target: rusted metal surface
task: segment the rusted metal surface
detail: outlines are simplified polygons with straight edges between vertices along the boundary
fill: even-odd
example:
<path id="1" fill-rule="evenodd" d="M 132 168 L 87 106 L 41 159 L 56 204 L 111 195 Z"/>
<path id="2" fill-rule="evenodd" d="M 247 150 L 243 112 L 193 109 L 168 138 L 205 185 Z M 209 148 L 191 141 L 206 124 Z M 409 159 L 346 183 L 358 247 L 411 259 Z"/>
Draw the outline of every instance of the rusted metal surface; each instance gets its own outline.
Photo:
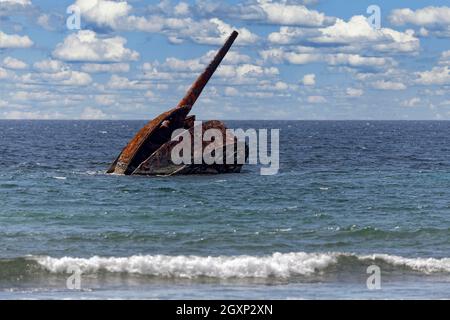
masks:
<path id="1" fill-rule="evenodd" d="M 203 122 L 201 130 L 196 127 L 192 127 L 183 133 L 183 136 L 189 135 L 191 144 L 190 164 L 175 164 L 172 160 L 171 154 L 174 147 L 179 143 L 179 139 L 172 140 L 164 144 L 139 166 L 133 173 L 137 175 L 162 175 L 185 174 L 218 173 L 235 172 L 239 172 L 243 164 L 236 161 L 239 150 L 243 150 L 244 154 L 240 155 L 245 159 L 248 156 L 245 143 L 238 141 L 235 136 L 226 133 L 226 127 L 223 122 L 215 120 Z M 196 156 L 194 149 L 194 144 L 195 138 L 202 142 L 201 152 L 207 147 L 213 152 L 217 152 L 222 149 L 220 154 L 224 155 L 220 159 L 218 164 L 213 164 L 209 165 L 202 162 L 197 164 L 195 160 Z M 205 141 L 202 140 L 203 133 L 210 129 L 218 129 L 222 135 L 223 140 Z M 227 147 L 234 152 L 230 154 L 233 161 L 226 162 L 227 151 Z M 238 143 L 242 143 L 244 148 L 237 148 Z"/>
<path id="2" fill-rule="evenodd" d="M 194 126 L 194 123 L 196 119 L 195 115 L 191 115 L 191 116 L 186 117 L 184 124 L 184 128 L 187 129 L 188 129 Z"/>
<path id="3" fill-rule="evenodd" d="M 132 173 L 139 165 L 143 161 L 161 146 L 166 141 L 161 141 L 161 144 L 157 139 L 161 134 L 163 121 L 170 121 L 173 130 L 165 130 L 168 134 L 168 139 L 170 139 L 171 132 L 179 128 L 183 127 L 186 116 L 191 109 L 186 107 L 179 108 L 177 107 L 160 115 L 146 124 L 135 136 L 128 144 L 121 153 L 116 161 L 112 165 L 107 172 L 109 173 L 122 174 L 128 175 Z M 160 133 L 160 135 L 156 136 L 155 132 Z"/>
<path id="4" fill-rule="evenodd" d="M 220 168 L 215 168 L 212 166 L 202 167 L 198 167 L 187 166 L 182 168 L 178 167 L 175 171 L 168 167 L 164 168 L 165 165 L 170 165 L 167 158 L 173 145 L 171 140 L 171 136 L 174 130 L 181 128 L 191 131 L 194 125 L 195 116 L 187 116 L 204 88 L 229 50 L 238 35 L 237 31 L 233 31 L 222 47 L 217 53 L 211 62 L 200 76 L 196 80 L 183 98 L 175 108 L 163 113 L 154 119 L 148 122 L 130 141 L 110 167 L 107 172 L 110 173 L 130 175 L 133 174 L 176 174 L 199 173 L 198 171 L 210 172 L 209 171 L 218 173 L 223 172 L 235 172 L 239 170 L 241 166 L 231 165 L 232 166 L 224 165 Z M 206 127 L 217 125 L 219 130 L 225 130 L 225 126 L 219 121 L 209 121 Z M 237 139 L 232 139 L 233 143 L 237 143 Z M 154 161 L 163 161 L 158 164 Z"/>

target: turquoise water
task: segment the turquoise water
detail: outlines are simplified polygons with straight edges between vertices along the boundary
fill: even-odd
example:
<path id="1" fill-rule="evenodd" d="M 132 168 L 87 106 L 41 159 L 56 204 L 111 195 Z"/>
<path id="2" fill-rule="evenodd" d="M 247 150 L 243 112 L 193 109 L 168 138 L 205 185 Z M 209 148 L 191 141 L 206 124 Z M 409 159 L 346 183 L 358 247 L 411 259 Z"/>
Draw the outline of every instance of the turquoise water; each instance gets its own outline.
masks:
<path id="1" fill-rule="evenodd" d="M 280 128 L 280 173 L 275 176 L 260 176 L 258 166 L 246 165 L 241 174 L 170 177 L 136 177 L 105 175 L 105 170 L 144 121 L 0 121 L 0 299 L 29 298 L 251 298 L 450 298 L 450 122 L 284 121 L 227 121 L 231 128 Z M 366 268 L 374 264 L 381 268 L 381 290 L 368 290 Z M 69 290 L 66 285 L 70 265 L 81 269 L 81 290 Z"/>

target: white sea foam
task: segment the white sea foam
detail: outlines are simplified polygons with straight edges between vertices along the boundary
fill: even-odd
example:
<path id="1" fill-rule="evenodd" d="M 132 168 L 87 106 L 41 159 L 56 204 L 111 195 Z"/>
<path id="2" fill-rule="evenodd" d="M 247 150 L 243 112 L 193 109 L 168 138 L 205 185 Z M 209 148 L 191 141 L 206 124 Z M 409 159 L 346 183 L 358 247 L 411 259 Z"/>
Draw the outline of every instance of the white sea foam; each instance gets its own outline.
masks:
<path id="1" fill-rule="evenodd" d="M 81 258 L 65 257 L 61 258 L 43 257 L 31 257 L 51 273 L 65 273 L 69 266 L 78 266 L 83 273 L 92 273 L 103 272 L 139 274 L 172 278 L 186 278 L 209 277 L 225 279 L 230 278 L 280 278 L 285 279 L 295 276 L 307 276 L 322 272 L 328 267 L 342 263 L 343 268 L 349 267 L 353 264 L 385 263 L 389 265 L 405 267 L 415 271 L 426 273 L 445 272 L 450 272 L 450 258 L 407 258 L 385 254 L 359 255 L 347 253 L 315 253 L 296 252 L 292 253 L 276 253 L 266 256 L 221 256 L 213 257 L 191 256 L 141 255 L 126 257 L 101 257 Z M 348 258 L 343 261 L 339 258 Z"/>
<path id="2" fill-rule="evenodd" d="M 402 266 L 407 267 L 413 270 L 425 273 L 450 272 L 450 258 L 443 258 L 439 259 L 435 258 L 407 258 L 399 256 L 383 254 L 376 254 L 372 255 L 359 256 L 358 259 L 363 261 L 379 259 L 393 266 Z"/>
<path id="3" fill-rule="evenodd" d="M 270 277 L 283 278 L 288 278 L 294 275 L 308 275 L 324 269 L 329 265 L 337 262 L 337 255 L 331 254 L 300 253 L 275 253 L 269 256 L 224 256 L 212 257 L 190 256 L 169 256 L 159 255 L 135 256 L 120 258 L 91 257 L 87 259 L 66 257 L 62 258 L 40 257 L 33 258 L 48 271 L 55 273 L 64 273 L 69 266 L 78 266 L 83 273 L 95 273 L 99 271 L 140 274 L 164 277 L 195 278 L 200 276 L 219 278 L 266 278 Z"/>

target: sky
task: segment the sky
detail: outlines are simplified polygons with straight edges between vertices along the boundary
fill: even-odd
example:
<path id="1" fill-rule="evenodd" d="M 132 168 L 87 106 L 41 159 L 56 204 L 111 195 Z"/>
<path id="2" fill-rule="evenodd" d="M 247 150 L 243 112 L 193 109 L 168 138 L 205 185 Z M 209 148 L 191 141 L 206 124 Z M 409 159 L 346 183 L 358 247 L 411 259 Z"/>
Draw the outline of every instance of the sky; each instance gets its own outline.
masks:
<path id="1" fill-rule="evenodd" d="M 447 0 L 237 0 L 223 1 L 201 0 L 186 1 L 92 0 L 0 0 L 0 119 L 101 119 L 110 120 L 131 119 L 148 120 L 176 105 L 188 88 L 232 31 L 237 29 L 239 37 L 192 110 L 200 119 L 301 120 L 450 120 L 450 7 Z M 379 11 L 367 10 L 374 5 Z"/>

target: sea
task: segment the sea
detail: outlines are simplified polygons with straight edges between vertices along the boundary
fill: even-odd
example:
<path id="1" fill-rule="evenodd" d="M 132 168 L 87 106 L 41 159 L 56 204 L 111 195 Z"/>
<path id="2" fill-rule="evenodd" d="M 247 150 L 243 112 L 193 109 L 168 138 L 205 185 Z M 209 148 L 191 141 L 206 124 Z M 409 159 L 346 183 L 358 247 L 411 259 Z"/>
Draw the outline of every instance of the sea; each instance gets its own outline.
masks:
<path id="1" fill-rule="evenodd" d="M 260 175 L 261 165 L 245 165 L 240 173 L 217 175 L 201 175 L 158 177 L 109 175 L 104 172 L 145 121 L 50 121 L 0 120 L 0 299 L 450 299 L 450 122 L 442 121 L 225 121 L 229 128 L 280 129 L 279 153 L 280 167 L 277 175 Z"/>

